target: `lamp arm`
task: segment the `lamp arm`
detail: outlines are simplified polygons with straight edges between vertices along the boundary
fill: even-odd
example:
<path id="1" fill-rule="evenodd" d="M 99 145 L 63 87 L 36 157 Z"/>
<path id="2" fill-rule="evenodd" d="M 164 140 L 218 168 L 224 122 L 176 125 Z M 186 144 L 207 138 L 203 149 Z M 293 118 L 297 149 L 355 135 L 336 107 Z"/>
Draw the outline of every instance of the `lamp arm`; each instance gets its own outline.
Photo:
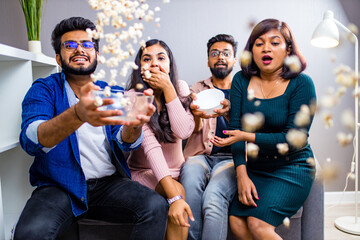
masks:
<path id="1" fill-rule="evenodd" d="M 346 27 L 340 22 L 334 18 L 332 20 L 341 28 L 345 31 L 351 34 L 352 36 L 355 40 L 355 70 L 354 68 L 355 72 L 355 75 L 358 80 L 358 53 L 359 55 L 358 50 L 358 39 L 356 35 Z"/>
<path id="2" fill-rule="evenodd" d="M 356 35 L 345 26 L 340 22 L 336 19 L 334 17 L 332 20 L 345 31 L 351 33 L 356 39 Z"/>

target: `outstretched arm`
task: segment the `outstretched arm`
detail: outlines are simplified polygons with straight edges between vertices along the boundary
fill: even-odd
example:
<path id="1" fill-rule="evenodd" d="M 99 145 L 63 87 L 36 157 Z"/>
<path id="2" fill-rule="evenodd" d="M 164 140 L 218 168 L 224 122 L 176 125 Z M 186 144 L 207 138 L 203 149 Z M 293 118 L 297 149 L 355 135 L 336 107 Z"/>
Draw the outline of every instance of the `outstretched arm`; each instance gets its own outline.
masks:
<path id="1" fill-rule="evenodd" d="M 95 101 L 91 94 L 91 90 L 97 90 L 99 87 L 95 85 L 91 82 L 90 82 L 81 88 L 81 92 L 80 101 L 76 104 L 57 116 L 40 124 L 37 129 L 38 141 L 42 146 L 50 148 L 56 145 L 62 141 L 80 127 L 83 123 L 87 122 L 94 126 L 111 125 L 119 125 L 123 122 L 116 120 L 109 119 L 106 117 L 121 115 L 121 111 L 114 110 L 104 111 L 98 111 L 94 103 Z M 109 99 L 104 100 L 104 105 L 111 104 L 113 100 Z"/>

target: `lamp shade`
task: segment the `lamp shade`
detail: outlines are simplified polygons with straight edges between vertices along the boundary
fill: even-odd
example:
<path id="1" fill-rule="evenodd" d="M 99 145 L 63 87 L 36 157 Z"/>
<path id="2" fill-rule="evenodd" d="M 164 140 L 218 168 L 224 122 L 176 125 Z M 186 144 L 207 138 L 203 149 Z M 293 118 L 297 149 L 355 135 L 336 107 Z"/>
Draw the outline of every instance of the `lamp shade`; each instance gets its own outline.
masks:
<path id="1" fill-rule="evenodd" d="M 322 22 L 318 25 L 313 33 L 311 41 L 311 44 L 316 47 L 324 48 L 328 48 L 335 47 L 339 44 L 339 31 L 334 20 L 332 11 L 326 11 L 324 15 L 324 18 Z"/>

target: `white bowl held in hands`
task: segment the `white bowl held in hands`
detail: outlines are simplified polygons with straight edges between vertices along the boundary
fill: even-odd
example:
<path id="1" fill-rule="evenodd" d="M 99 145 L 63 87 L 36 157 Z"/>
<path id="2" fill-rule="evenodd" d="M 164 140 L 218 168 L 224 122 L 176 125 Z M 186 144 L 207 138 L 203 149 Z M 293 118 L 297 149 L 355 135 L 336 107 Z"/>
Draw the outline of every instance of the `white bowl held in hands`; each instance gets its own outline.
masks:
<path id="1" fill-rule="evenodd" d="M 147 96 L 142 93 L 129 91 L 124 93 L 120 91 L 116 92 L 110 92 L 110 96 L 106 96 L 103 90 L 98 91 L 93 91 L 94 98 L 109 99 L 113 99 L 114 103 L 110 105 L 103 105 L 98 107 L 98 110 L 104 111 L 107 110 L 120 110 L 124 113 L 119 116 L 113 116 L 108 118 L 111 119 L 126 121 L 131 121 L 136 120 L 136 116 L 139 114 L 146 114 L 148 109 L 148 104 L 153 103 L 154 96 Z"/>
<path id="2" fill-rule="evenodd" d="M 224 106 L 220 103 L 225 98 L 225 94 L 220 90 L 216 89 L 207 89 L 196 94 L 197 99 L 193 101 L 193 104 L 198 105 L 200 108 L 197 110 L 206 112 L 206 115 L 215 114 L 214 110 L 216 109 L 220 109 Z"/>

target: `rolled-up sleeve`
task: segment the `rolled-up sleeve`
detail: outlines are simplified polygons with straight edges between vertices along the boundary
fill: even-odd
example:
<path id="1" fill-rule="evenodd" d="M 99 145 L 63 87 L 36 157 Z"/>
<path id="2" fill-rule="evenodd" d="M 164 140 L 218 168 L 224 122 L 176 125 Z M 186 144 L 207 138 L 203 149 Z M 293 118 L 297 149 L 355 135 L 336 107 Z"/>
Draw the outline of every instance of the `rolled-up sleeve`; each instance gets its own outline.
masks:
<path id="1" fill-rule="evenodd" d="M 135 150 L 139 148 L 144 138 L 144 134 L 142 130 L 141 133 L 141 134 L 137 140 L 133 143 L 127 143 L 122 141 L 121 135 L 123 128 L 123 126 L 121 126 L 116 136 L 117 140 L 119 144 L 120 149 L 122 149 L 124 151 L 128 151 Z"/>

